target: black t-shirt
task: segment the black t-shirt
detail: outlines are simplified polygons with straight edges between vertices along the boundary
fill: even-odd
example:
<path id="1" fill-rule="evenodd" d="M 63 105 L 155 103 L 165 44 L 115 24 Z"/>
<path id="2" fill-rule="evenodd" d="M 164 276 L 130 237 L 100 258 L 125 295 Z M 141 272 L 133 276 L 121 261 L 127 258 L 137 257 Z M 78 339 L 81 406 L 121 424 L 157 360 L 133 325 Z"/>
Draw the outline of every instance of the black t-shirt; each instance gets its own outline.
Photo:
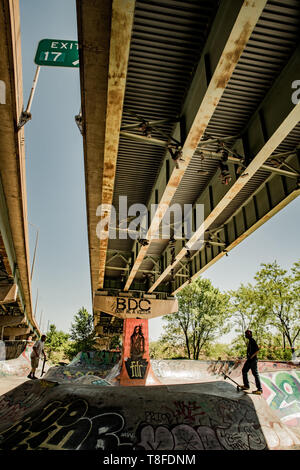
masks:
<path id="1" fill-rule="evenodd" d="M 247 349 L 247 358 L 250 359 L 250 358 L 255 352 L 259 351 L 259 348 L 255 340 L 251 337 L 249 340 L 249 341 Z M 256 356 L 255 356 L 256 358 L 258 357 Z"/>

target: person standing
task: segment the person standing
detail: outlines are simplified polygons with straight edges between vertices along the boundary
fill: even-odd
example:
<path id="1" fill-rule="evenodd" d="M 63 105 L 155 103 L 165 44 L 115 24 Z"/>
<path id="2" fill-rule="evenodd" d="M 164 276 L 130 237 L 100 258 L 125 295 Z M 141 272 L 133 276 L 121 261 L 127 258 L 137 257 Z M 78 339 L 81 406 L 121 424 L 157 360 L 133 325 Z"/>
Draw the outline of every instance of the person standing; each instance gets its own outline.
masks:
<path id="1" fill-rule="evenodd" d="M 35 372 L 38 367 L 39 361 L 41 354 L 43 354 L 45 361 L 46 359 L 46 355 L 44 351 L 44 344 L 46 339 L 46 335 L 42 335 L 41 339 L 36 341 L 33 347 L 33 349 L 31 355 L 31 371 L 27 377 L 31 379 L 37 379 L 36 375 L 35 377 Z"/>
<path id="2" fill-rule="evenodd" d="M 240 388 L 243 390 L 249 390 L 250 388 L 249 384 L 248 375 L 250 369 L 255 379 L 257 390 L 252 393 L 260 395 L 262 394 L 262 388 L 258 372 L 258 368 L 257 365 L 258 361 L 257 357 L 259 350 L 259 348 L 256 342 L 252 336 L 252 330 L 245 330 L 245 337 L 249 340 L 247 350 L 247 359 L 244 365 L 242 370 L 243 380 L 244 385 Z"/>

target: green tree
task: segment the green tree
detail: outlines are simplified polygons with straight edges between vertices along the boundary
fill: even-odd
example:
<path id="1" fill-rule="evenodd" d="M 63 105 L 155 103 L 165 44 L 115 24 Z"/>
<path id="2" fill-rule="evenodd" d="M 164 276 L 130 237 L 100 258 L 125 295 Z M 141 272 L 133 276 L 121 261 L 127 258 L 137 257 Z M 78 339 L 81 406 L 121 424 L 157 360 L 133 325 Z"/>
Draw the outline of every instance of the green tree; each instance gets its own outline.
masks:
<path id="1" fill-rule="evenodd" d="M 228 344 L 216 343 L 208 343 L 203 352 L 207 358 L 214 360 L 227 360 L 231 358 L 231 350 L 229 345 Z"/>
<path id="2" fill-rule="evenodd" d="M 287 274 L 287 271 L 283 269 L 275 262 L 267 264 L 262 264 L 262 269 L 256 274 L 255 279 L 257 282 L 256 286 L 257 300 L 257 309 L 265 318 L 268 325 L 276 328 L 281 332 L 283 340 L 283 346 L 285 350 L 287 342 L 293 353 L 300 333 L 300 291 L 299 270 L 300 266 L 299 262 L 295 263 L 292 268 L 292 274 Z"/>
<path id="3" fill-rule="evenodd" d="M 255 275 L 255 284 L 242 285 L 235 291 L 230 291 L 232 317 L 240 335 L 232 344 L 233 352 L 240 354 L 246 342 L 244 335 L 244 331 L 249 328 L 253 331 L 253 336 L 257 339 L 261 349 L 259 357 L 271 359 L 289 359 L 300 338 L 300 306 L 299 302 L 300 296 L 300 263 L 296 262 L 292 267 L 290 275 L 275 262 L 261 265 L 261 269 Z M 280 338 L 283 351 L 280 354 L 278 342 Z M 285 350 L 288 343 L 289 351 Z"/>
<path id="4" fill-rule="evenodd" d="M 256 288 L 249 283 L 246 286 L 242 284 L 236 291 L 229 291 L 231 307 L 232 317 L 237 328 L 236 331 L 243 336 L 246 329 L 251 329 L 254 335 L 263 328 L 266 322 L 266 317 L 260 310 L 258 307 Z"/>
<path id="5" fill-rule="evenodd" d="M 47 332 L 45 345 L 46 351 L 50 360 L 54 360 L 58 359 L 63 358 L 64 352 L 68 345 L 69 335 L 60 330 L 57 330 L 55 324 L 51 324 L 48 332 Z"/>
<path id="6" fill-rule="evenodd" d="M 72 341 L 67 351 L 67 356 L 71 359 L 79 352 L 84 351 L 82 352 L 93 350 L 95 342 L 95 332 L 93 322 L 93 317 L 83 306 L 74 317 L 74 321 L 71 325 L 71 331 L 70 338 Z"/>
<path id="7" fill-rule="evenodd" d="M 228 331 L 227 323 L 228 313 L 229 312 L 228 305 L 229 298 L 226 294 L 222 294 L 218 289 L 213 287 L 210 281 L 206 279 L 198 279 L 184 288 L 177 295 L 178 299 L 179 309 L 177 313 L 164 317 L 168 324 L 164 326 L 165 332 L 162 340 L 170 342 L 178 347 L 185 345 L 188 357 L 197 360 L 202 349 L 219 335 L 224 334 Z"/>
<path id="8" fill-rule="evenodd" d="M 184 344 L 180 347 L 176 346 L 172 343 L 161 340 L 150 342 L 149 347 L 149 353 L 151 359 L 174 359 L 185 358 L 185 349 Z"/>
<path id="9" fill-rule="evenodd" d="M 231 344 L 231 354 L 236 357 L 244 357 L 247 345 L 247 341 L 244 334 L 247 328 L 253 331 L 253 337 L 259 339 L 259 346 L 268 341 L 269 329 L 266 316 L 260 307 L 260 302 L 258 299 L 256 288 L 250 282 L 246 285 L 242 285 L 235 291 L 229 291 L 230 299 L 230 303 L 231 317 L 235 326 L 235 332 L 238 333 L 238 337 L 233 340 Z M 262 352 L 260 350 L 260 358 Z"/>

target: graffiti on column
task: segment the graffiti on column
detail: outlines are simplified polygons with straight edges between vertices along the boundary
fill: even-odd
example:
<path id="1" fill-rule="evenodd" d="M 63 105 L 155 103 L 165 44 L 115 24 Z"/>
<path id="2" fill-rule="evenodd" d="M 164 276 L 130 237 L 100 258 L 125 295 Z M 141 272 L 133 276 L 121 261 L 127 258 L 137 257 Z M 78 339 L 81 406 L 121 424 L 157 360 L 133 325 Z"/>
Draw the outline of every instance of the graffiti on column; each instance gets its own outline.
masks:
<path id="1" fill-rule="evenodd" d="M 147 360 L 143 358 L 145 351 L 145 339 L 142 328 L 142 325 L 136 325 L 130 338 L 130 358 L 127 359 L 125 363 L 127 372 L 131 379 L 143 379 L 147 370 L 148 362 Z"/>

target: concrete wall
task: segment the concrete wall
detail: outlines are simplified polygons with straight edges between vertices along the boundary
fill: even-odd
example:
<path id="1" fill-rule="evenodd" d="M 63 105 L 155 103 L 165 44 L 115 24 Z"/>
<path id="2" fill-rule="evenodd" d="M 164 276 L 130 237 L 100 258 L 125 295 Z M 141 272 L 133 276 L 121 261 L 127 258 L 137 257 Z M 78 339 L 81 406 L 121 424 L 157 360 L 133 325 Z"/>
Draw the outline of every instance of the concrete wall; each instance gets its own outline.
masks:
<path id="1" fill-rule="evenodd" d="M 14 359 L 20 356 L 20 355 L 24 350 L 26 346 L 27 342 L 26 340 L 15 340 L 9 341 L 3 341 L 5 348 L 5 358 L 3 358 L 7 360 L 10 359 Z"/>

